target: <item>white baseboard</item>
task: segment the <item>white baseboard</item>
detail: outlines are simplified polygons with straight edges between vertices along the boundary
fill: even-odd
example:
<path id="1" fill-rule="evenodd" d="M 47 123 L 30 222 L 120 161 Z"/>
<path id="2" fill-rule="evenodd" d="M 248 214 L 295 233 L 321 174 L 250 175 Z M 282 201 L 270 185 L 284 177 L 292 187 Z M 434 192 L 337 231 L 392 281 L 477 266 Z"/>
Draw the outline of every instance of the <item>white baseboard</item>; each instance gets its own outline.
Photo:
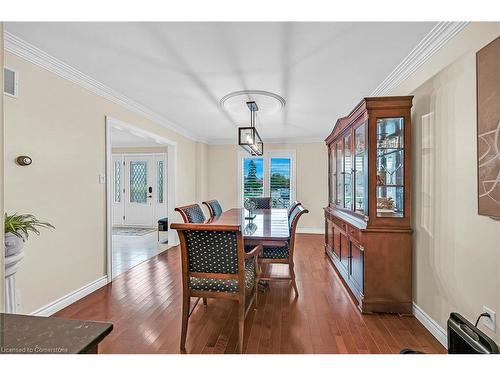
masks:
<path id="1" fill-rule="evenodd" d="M 447 331 L 443 328 L 435 321 L 420 307 L 413 301 L 413 314 L 436 339 L 447 349 Z"/>
<path id="2" fill-rule="evenodd" d="M 48 304 L 32 312 L 31 315 L 44 316 L 50 316 L 66 307 L 91 293 L 100 288 L 108 283 L 108 279 L 107 276 L 103 276 L 98 279 Z"/>
<path id="3" fill-rule="evenodd" d="M 301 227 L 297 228 L 297 233 L 308 234 L 324 234 L 324 228 L 299 228 Z"/>

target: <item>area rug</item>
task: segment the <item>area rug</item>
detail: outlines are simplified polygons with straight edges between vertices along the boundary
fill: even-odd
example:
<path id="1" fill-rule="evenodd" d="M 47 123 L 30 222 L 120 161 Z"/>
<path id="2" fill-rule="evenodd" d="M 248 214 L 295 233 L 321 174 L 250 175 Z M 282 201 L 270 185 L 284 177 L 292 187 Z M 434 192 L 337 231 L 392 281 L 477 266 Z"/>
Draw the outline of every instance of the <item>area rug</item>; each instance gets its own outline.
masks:
<path id="1" fill-rule="evenodd" d="M 133 227 L 113 227 L 112 232 L 113 235 L 134 236 L 142 236 L 151 233 L 155 232 L 158 230 L 155 228 Z"/>

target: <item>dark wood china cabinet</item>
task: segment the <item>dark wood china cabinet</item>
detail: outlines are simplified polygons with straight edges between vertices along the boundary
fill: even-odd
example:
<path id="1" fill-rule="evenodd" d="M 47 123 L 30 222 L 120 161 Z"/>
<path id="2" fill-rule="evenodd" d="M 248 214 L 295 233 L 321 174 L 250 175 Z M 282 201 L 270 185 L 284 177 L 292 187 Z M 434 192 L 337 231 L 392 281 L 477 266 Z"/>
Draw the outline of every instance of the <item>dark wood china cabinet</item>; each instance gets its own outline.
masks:
<path id="1" fill-rule="evenodd" d="M 412 96 L 399 97 L 376 97 L 363 99 L 348 116 L 339 119 L 326 141 L 329 155 L 329 203 L 325 210 L 325 251 L 354 296 L 361 312 L 383 312 L 412 314 L 412 230 L 410 224 L 410 167 L 411 123 L 410 116 Z"/>

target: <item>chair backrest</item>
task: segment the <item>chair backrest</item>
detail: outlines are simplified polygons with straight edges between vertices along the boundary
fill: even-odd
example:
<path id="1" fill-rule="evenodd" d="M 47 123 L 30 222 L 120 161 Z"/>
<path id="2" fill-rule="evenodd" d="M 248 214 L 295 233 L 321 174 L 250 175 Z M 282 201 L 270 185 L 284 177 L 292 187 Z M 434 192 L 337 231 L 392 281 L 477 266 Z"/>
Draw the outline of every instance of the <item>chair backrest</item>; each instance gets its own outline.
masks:
<path id="1" fill-rule="evenodd" d="M 292 212 L 297 206 L 301 204 L 301 203 L 297 201 L 293 201 L 290 205 L 287 211 L 288 218 L 289 220 Z"/>
<path id="2" fill-rule="evenodd" d="M 223 213 L 220 203 L 217 201 L 219 200 L 211 200 L 202 202 L 205 206 L 206 205 L 209 211 L 211 219 L 212 217 L 218 216 Z"/>
<path id="3" fill-rule="evenodd" d="M 296 231 L 298 223 L 299 220 L 302 215 L 309 212 L 308 210 L 304 208 L 301 204 L 299 204 L 293 209 L 291 214 L 289 218 L 290 228 L 290 241 L 289 245 L 290 253 L 290 259 L 293 259 L 293 254 L 294 250 L 295 242 Z"/>
<path id="4" fill-rule="evenodd" d="M 181 215 L 185 223 L 203 223 L 206 219 L 204 214 L 201 208 L 198 204 L 191 204 L 193 205 L 189 205 L 175 208 L 175 211 L 179 212 Z"/>
<path id="5" fill-rule="evenodd" d="M 174 223 L 171 228 L 177 230 L 180 239 L 184 288 L 188 287 L 190 277 L 216 278 L 215 279 L 227 278 L 238 279 L 244 286 L 245 268 L 244 263 L 245 255 L 243 239 L 239 225 L 230 225 L 208 226 L 206 224 Z"/>
<path id="6" fill-rule="evenodd" d="M 271 209 L 271 197 L 253 197 L 248 199 L 255 202 L 256 206 L 255 208 L 258 209 Z"/>

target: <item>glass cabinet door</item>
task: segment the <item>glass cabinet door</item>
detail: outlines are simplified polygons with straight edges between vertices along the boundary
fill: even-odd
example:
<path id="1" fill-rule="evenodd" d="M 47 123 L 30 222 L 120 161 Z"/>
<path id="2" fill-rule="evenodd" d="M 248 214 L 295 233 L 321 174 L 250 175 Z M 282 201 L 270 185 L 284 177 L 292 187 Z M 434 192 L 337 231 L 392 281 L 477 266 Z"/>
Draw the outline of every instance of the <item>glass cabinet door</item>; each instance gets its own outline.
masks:
<path id="1" fill-rule="evenodd" d="M 352 168 L 351 145 L 351 135 L 349 134 L 344 137 L 344 167 L 343 171 L 344 181 L 344 207 L 352 211 Z"/>
<path id="2" fill-rule="evenodd" d="M 376 192 L 377 202 L 377 217 L 404 217 L 404 117 L 398 117 L 396 118 L 381 118 L 377 119 L 376 129 L 377 133 L 377 160 L 376 164 L 377 172 L 377 188 Z"/>
<path id="3" fill-rule="evenodd" d="M 343 207 L 344 203 L 343 196 L 344 189 L 343 184 L 344 184 L 343 179 L 344 174 L 343 173 L 343 141 L 337 142 L 335 147 L 336 151 L 336 189 L 336 202 L 335 202 L 337 206 Z"/>
<path id="4" fill-rule="evenodd" d="M 336 203 L 336 197 L 335 193 L 336 183 L 336 157 L 335 159 L 336 154 L 335 145 L 331 145 L 329 151 L 329 161 L 330 189 L 330 203 L 333 205 L 337 204 Z"/>
<path id="5" fill-rule="evenodd" d="M 367 186 L 368 185 L 367 178 L 367 160 L 366 137 L 366 123 L 354 129 L 354 170 L 355 188 L 354 211 L 365 216 L 368 210 L 367 199 L 368 201 Z"/>

